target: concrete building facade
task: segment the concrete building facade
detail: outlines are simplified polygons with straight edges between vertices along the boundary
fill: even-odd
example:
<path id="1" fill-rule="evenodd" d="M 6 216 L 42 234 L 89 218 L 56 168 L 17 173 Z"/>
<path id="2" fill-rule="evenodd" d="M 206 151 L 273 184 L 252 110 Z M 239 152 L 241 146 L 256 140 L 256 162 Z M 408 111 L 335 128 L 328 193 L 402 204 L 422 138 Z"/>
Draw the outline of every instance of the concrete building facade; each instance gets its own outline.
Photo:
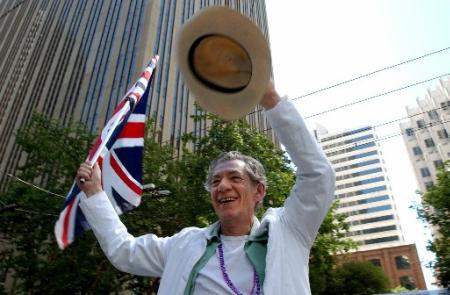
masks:
<path id="1" fill-rule="evenodd" d="M 358 242 L 360 251 L 401 245 L 405 244 L 393 196 L 390 187 L 381 151 L 376 140 L 376 135 L 373 128 L 369 126 L 359 128 L 334 134 L 317 134 L 318 138 L 327 156 L 331 162 L 336 172 L 336 185 L 335 196 L 339 201 L 337 212 L 347 216 L 346 221 L 350 227 L 347 237 Z"/>
<path id="2" fill-rule="evenodd" d="M 436 171 L 438 167 L 442 166 L 444 162 L 450 159 L 450 77 L 439 81 L 439 85 L 434 89 L 428 89 L 427 94 L 422 98 L 417 98 L 417 106 L 407 106 L 406 109 L 409 119 L 407 121 L 400 123 L 403 139 L 407 148 L 408 153 L 419 187 L 422 192 L 426 191 L 428 187 L 434 184 L 436 180 Z"/>
<path id="3" fill-rule="evenodd" d="M 153 83 L 149 113 L 155 120 L 155 127 L 159 132 L 159 142 L 170 142 L 179 153 L 181 138 L 184 133 L 206 134 L 208 125 L 206 120 L 194 121 L 190 116 L 203 112 L 194 108 L 194 102 L 180 76 L 174 56 L 174 46 L 179 27 L 196 12 L 209 5 L 223 5 L 239 11 L 251 19 L 268 35 L 265 1 L 253 0 L 194 0 L 178 1 L 132 0 L 128 1 L 50 0 L 16 1 L 6 0 L 0 3 L 0 191 L 4 190 L 8 173 L 13 174 L 19 164 L 26 160 L 26 156 L 15 143 L 15 132 L 29 123 L 34 111 L 67 124 L 71 120 L 82 121 L 93 133 L 102 127 L 118 102 L 137 78 L 152 55 L 159 54 L 161 58 Z M 246 117 L 250 125 L 261 131 L 270 130 L 262 113 L 257 109 Z"/>

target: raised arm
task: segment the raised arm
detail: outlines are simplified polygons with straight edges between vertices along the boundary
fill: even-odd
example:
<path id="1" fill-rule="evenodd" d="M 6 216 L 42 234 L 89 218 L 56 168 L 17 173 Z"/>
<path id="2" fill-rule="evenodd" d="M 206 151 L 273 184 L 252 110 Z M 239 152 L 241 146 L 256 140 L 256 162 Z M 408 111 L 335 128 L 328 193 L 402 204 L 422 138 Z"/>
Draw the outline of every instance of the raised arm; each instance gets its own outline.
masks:
<path id="1" fill-rule="evenodd" d="M 128 233 L 127 229 L 118 216 L 102 188 L 101 181 L 101 173 L 97 163 L 92 169 L 88 164 L 82 163 L 77 173 L 77 181 L 79 186 L 83 191 L 87 198 L 80 200 L 80 206 L 98 241 L 106 256 L 115 267 L 122 271 L 138 275 L 160 277 L 163 271 L 166 259 L 166 251 L 171 238 L 160 238 L 151 234 L 135 237 Z M 79 180 L 82 178 L 86 179 L 82 184 Z"/>
<path id="2" fill-rule="evenodd" d="M 305 246 L 310 247 L 316 236 L 321 223 L 327 212 L 331 204 L 334 197 L 334 190 L 335 182 L 334 171 L 319 145 L 309 132 L 302 118 L 293 103 L 287 99 L 281 99 L 273 87 L 274 86 L 270 84 L 260 104 L 266 109 L 267 117 L 278 138 L 285 148 L 291 159 L 297 168 L 296 173 L 296 182 L 292 190 L 290 195 L 285 202 L 281 219 L 301 240 Z"/>

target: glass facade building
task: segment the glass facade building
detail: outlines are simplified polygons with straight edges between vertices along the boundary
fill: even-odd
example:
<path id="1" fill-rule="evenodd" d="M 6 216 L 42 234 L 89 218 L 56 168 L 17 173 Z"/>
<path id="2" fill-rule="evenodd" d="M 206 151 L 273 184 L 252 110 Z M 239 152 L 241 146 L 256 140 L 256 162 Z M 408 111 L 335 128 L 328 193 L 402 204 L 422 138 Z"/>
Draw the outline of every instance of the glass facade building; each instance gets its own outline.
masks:
<path id="1" fill-rule="evenodd" d="M 239 11 L 254 21 L 268 38 L 266 10 L 264 1 L 252 0 L 191 0 L 179 1 L 173 0 L 155 1 L 151 0 L 107 1 L 72 0 L 38 0 L 28 1 L 6 0 L 0 3 L 0 191 L 4 190 L 8 173 L 13 174 L 18 164 L 24 161 L 26 157 L 15 143 L 15 132 L 29 122 L 34 111 L 66 123 L 71 120 L 82 121 L 93 133 L 102 127 L 118 102 L 136 79 L 152 55 L 159 54 L 161 58 L 153 83 L 149 113 L 155 120 L 155 128 L 160 131 L 158 141 L 171 143 L 179 153 L 181 137 L 184 133 L 206 134 L 208 126 L 208 121 L 193 121 L 191 115 L 201 111 L 194 109 L 194 102 L 180 76 L 174 56 L 174 46 L 178 30 L 194 13 L 209 5 L 224 5 Z M 257 109 L 246 117 L 248 121 L 254 128 L 273 136 L 262 113 Z"/>
<path id="2" fill-rule="evenodd" d="M 404 240 L 390 187 L 381 152 L 376 141 L 376 134 L 371 126 L 333 134 L 316 134 L 320 143 L 336 172 L 336 185 L 335 198 L 339 200 L 337 212 L 347 216 L 346 221 L 350 227 L 347 237 L 359 243 L 359 251 L 389 247 L 403 244 Z"/>

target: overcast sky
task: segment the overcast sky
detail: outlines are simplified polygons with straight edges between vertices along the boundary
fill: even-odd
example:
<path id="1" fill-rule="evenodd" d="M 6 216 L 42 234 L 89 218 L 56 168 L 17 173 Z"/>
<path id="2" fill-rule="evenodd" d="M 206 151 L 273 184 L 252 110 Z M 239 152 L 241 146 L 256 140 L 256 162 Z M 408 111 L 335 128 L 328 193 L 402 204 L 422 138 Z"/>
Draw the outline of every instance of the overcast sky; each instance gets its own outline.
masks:
<path id="1" fill-rule="evenodd" d="M 450 0 L 362 0 L 332 1 L 266 0 L 275 84 L 280 93 L 295 98 L 362 75 L 440 50 L 450 47 Z M 414 105 L 417 97 L 424 98 L 428 88 L 436 88 L 440 81 L 432 78 L 450 73 L 450 49 L 440 52 L 407 64 L 377 73 L 365 78 L 295 100 L 300 112 L 306 117 L 340 106 L 384 93 L 426 80 L 433 79 L 428 82 L 332 112 L 307 119 L 308 126 L 317 123 L 327 128 L 330 133 L 338 132 L 366 125 L 376 125 L 407 116 L 404 106 Z M 415 193 L 418 187 L 401 136 L 380 142 L 407 243 L 416 243 L 423 264 L 433 257 L 424 248 L 428 237 L 427 230 L 417 221 L 415 212 L 407 207 L 419 199 Z M 397 122 L 375 129 L 380 138 L 401 132 Z M 428 287 L 433 281 L 429 270 L 424 269 Z"/>

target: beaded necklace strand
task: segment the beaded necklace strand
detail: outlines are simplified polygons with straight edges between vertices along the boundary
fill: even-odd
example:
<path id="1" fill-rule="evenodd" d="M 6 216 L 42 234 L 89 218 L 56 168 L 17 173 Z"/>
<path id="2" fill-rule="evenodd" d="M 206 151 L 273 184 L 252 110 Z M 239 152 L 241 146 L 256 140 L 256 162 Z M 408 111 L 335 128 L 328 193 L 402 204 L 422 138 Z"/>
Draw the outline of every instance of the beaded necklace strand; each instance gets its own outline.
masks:
<path id="1" fill-rule="evenodd" d="M 233 292 L 234 294 L 239 295 L 244 295 L 237 288 L 230 279 L 225 266 L 222 242 L 218 246 L 218 250 L 220 267 L 223 277 L 225 281 L 228 286 Z M 260 295 L 261 291 L 258 274 L 257 274 L 255 269 L 253 266 L 253 286 L 250 292 L 250 295 Z M 254 293 L 255 289 L 256 286 L 256 293 Z"/>

